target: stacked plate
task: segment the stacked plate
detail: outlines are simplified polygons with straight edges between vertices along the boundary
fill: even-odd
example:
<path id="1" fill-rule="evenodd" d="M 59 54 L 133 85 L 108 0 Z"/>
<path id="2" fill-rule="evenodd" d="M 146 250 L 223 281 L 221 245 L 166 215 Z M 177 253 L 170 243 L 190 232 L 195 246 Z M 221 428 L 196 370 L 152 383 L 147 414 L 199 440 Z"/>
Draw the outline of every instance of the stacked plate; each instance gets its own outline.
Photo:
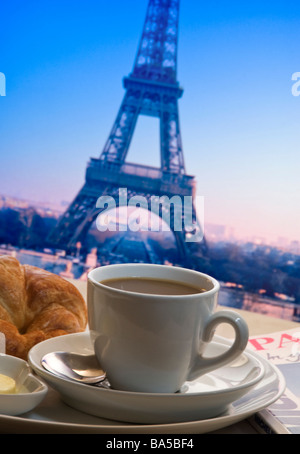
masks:
<path id="1" fill-rule="evenodd" d="M 53 421 L 52 428 L 87 432 L 122 433 L 203 433 L 219 429 L 244 419 L 270 405 L 281 396 L 285 388 L 285 381 L 279 370 L 263 358 L 248 349 L 236 360 L 228 365 L 203 376 L 192 382 L 186 382 L 177 394 L 163 394 L 128 392 L 82 384 L 54 375 L 43 368 L 41 361 L 44 355 L 52 351 L 67 351 L 84 354 L 93 353 L 89 332 L 53 338 L 36 345 L 29 353 L 29 362 L 34 371 L 54 389 L 58 392 L 62 400 L 76 412 L 82 412 L 82 423 Z M 228 348 L 229 340 L 217 336 L 215 341 L 208 344 L 206 356 L 215 356 Z M 88 414 L 92 419 L 92 425 L 89 418 L 84 422 Z"/>

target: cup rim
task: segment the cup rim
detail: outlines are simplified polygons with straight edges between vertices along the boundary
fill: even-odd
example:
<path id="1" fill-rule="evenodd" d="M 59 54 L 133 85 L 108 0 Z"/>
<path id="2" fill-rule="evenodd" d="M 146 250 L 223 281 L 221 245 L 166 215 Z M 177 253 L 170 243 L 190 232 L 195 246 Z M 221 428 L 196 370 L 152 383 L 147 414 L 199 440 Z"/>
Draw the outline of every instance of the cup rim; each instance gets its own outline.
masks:
<path id="1" fill-rule="evenodd" d="M 209 275 L 205 273 L 191 269 L 174 266 L 162 265 L 158 264 L 132 263 L 126 263 L 124 264 L 114 264 L 97 267 L 90 271 L 89 272 L 87 277 L 89 282 L 102 289 L 117 294 L 139 296 L 146 297 L 150 299 L 157 299 L 157 297 L 165 299 L 182 299 L 182 298 L 186 299 L 191 300 L 197 297 L 209 296 L 210 295 L 218 292 L 220 288 L 220 284 L 216 279 Z M 179 270 L 182 272 L 192 274 L 196 276 L 199 275 L 213 283 L 213 288 L 204 292 L 185 295 L 163 294 L 155 294 L 136 292 L 126 290 L 118 289 L 111 287 L 105 285 L 95 279 L 92 275 L 97 269 L 104 268 L 108 268 L 127 267 L 132 266 L 137 268 L 141 268 L 160 267 L 164 269 L 172 269 Z"/>

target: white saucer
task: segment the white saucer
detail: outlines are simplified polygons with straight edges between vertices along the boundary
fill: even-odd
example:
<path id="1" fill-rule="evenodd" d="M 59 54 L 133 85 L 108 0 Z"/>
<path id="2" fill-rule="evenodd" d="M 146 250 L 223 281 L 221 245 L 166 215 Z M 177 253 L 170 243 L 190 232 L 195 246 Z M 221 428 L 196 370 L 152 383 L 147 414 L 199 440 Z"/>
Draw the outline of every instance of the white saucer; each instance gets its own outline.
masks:
<path id="1" fill-rule="evenodd" d="M 244 352 L 238 359 L 227 366 L 205 375 L 192 382 L 186 382 L 180 393 L 170 394 L 161 394 L 121 391 L 86 385 L 53 375 L 42 367 L 41 362 L 42 357 L 48 352 L 61 350 L 89 354 L 93 352 L 89 333 L 84 333 L 67 335 L 47 340 L 36 345 L 29 353 L 29 362 L 34 371 L 60 393 L 64 402 L 76 409 L 95 416 L 125 422 L 145 424 L 166 424 L 212 418 L 224 413 L 232 402 L 236 401 L 246 394 L 263 379 L 265 370 L 261 360 L 248 351 Z M 213 356 L 221 353 L 228 348 L 224 343 L 210 342 L 207 349 L 207 356 Z"/>

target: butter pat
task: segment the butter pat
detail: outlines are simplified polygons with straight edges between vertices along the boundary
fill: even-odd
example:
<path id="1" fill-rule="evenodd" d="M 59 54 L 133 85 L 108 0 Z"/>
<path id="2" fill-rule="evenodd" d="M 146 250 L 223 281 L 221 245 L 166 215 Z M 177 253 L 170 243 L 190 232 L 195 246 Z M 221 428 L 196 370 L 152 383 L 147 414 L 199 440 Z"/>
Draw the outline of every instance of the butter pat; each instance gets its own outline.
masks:
<path id="1" fill-rule="evenodd" d="M 8 394 L 15 393 L 16 391 L 16 383 L 14 379 L 8 376 L 1 374 L 0 375 L 0 394 Z"/>

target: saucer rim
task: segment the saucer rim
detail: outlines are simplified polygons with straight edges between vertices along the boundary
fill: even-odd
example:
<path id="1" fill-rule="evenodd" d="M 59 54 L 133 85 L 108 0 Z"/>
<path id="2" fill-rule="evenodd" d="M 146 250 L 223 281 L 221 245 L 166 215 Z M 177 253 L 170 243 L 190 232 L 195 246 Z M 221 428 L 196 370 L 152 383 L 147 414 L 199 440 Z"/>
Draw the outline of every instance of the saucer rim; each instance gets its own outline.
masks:
<path id="1" fill-rule="evenodd" d="M 166 399 L 171 397 L 177 399 L 181 398 L 197 397 L 201 396 L 206 397 L 226 394 L 234 392 L 244 391 L 246 392 L 250 390 L 264 378 L 265 374 L 265 367 L 262 361 L 247 348 L 240 354 L 243 355 L 255 362 L 259 370 L 256 377 L 243 384 L 241 384 L 227 388 L 217 389 L 209 391 L 203 391 L 184 393 L 165 393 L 151 392 L 129 391 L 110 388 L 103 388 L 95 386 L 87 385 L 83 383 L 77 382 L 66 377 L 62 377 L 48 371 L 40 364 L 33 363 L 31 356 L 39 349 L 41 345 L 50 344 L 58 338 L 52 338 L 41 342 L 31 349 L 28 356 L 28 361 L 30 365 L 37 374 L 41 373 L 44 379 L 50 377 L 56 381 L 63 382 L 74 385 L 74 387 L 84 387 L 81 389 L 92 388 L 96 392 L 108 392 L 113 394 L 139 398 L 161 397 Z M 65 338 L 80 337 L 89 338 L 89 331 L 84 331 L 84 332 L 68 334 L 63 336 Z M 223 366 L 193 380 L 184 382 L 183 386 L 187 383 L 191 383 L 198 380 L 205 376 L 212 375 L 218 370 L 231 365 L 230 364 Z M 225 344 L 221 340 L 217 341 L 212 340 L 211 344 L 223 345 Z M 40 356 L 40 363 L 42 359 Z M 232 363 L 237 360 L 235 359 Z"/>

